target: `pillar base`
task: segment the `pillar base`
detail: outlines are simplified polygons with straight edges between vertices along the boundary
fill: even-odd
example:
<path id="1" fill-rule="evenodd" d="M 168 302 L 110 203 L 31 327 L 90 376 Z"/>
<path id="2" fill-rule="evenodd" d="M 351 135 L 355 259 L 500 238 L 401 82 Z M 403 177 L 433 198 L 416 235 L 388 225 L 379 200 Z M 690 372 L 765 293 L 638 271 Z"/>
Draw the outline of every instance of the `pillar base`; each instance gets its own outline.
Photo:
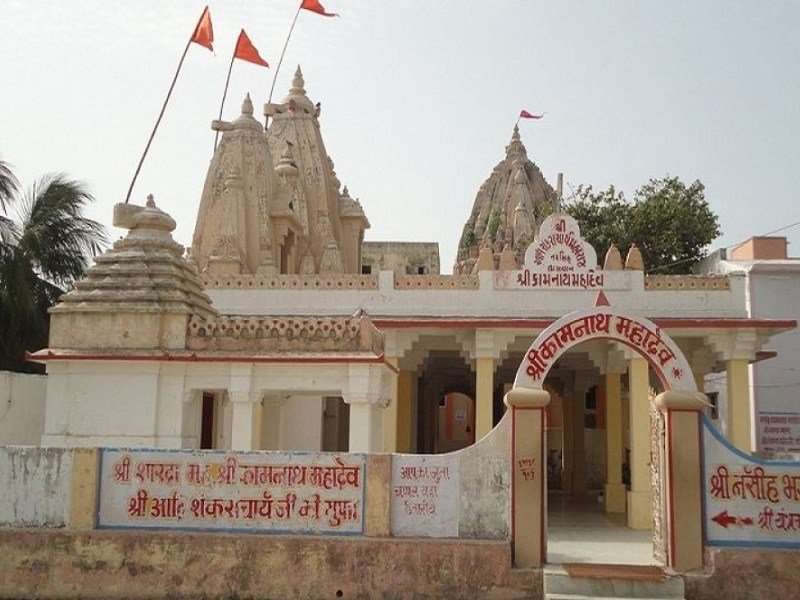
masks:
<path id="1" fill-rule="evenodd" d="M 604 502 L 605 512 L 610 513 L 625 513 L 626 509 L 626 494 L 627 494 L 625 485 L 621 483 L 606 483 L 604 489 Z"/>
<path id="2" fill-rule="evenodd" d="M 627 505 L 628 509 L 627 516 L 627 524 L 629 528 L 641 530 L 648 530 L 652 528 L 652 500 L 650 491 L 629 491 L 627 494 Z"/>

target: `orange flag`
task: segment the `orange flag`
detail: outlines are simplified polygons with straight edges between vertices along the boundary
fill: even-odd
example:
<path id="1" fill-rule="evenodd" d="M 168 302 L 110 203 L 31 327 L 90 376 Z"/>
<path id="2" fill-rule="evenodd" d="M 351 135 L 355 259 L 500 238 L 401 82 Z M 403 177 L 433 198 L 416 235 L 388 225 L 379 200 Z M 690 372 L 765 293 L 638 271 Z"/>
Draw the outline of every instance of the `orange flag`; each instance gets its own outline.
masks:
<path id="1" fill-rule="evenodd" d="M 213 29 L 208 6 L 206 6 L 191 37 L 191 41 L 207 48 L 213 52 L 213 42 L 214 38 L 213 33 Z"/>
<path id="2" fill-rule="evenodd" d="M 339 15 L 335 13 L 328 13 L 325 9 L 321 4 L 319 0 L 302 0 L 301 8 L 314 12 L 327 17 L 334 17 Z"/>
<path id="3" fill-rule="evenodd" d="M 234 57 L 262 66 L 269 67 L 269 64 L 260 55 L 258 51 L 252 43 L 246 33 L 244 29 L 242 29 L 239 35 L 234 53 Z"/>

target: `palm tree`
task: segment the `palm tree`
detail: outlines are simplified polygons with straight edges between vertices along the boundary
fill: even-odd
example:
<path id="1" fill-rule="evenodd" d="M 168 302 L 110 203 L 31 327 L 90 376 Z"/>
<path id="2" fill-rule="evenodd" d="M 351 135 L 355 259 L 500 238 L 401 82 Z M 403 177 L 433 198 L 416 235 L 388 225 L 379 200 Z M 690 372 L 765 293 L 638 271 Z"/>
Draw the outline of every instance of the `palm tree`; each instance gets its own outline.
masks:
<path id="1" fill-rule="evenodd" d="M 45 175 L 23 193 L 8 164 L 0 161 L 0 259 L 0 369 L 33 372 L 42 371 L 38 366 L 25 361 L 25 351 L 39 349 L 47 345 L 49 320 L 47 311 L 70 286 L 86 272 L 90 258 L 99 252 L 108 241 L 102 224 L 83 216 L 83 209 L 94 199 L 83 183 L 68 179 L 64 174 Z M 16 207 L 17 221 L 8 217 L 7 209 L 12 205 Z"/>

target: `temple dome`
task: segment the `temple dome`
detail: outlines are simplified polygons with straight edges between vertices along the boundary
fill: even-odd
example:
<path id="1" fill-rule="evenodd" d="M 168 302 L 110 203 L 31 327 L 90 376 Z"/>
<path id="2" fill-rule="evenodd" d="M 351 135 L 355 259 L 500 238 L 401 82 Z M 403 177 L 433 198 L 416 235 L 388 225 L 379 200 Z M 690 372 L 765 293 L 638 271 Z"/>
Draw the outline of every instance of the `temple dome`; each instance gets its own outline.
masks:
<path id="1" fill-rule="evenodd" d="M 493 249 L 496 265 L 505 246 L 509 245 L 519 264 L 543 218 L 551 212 L 556 202 L 556 192 L 546 181 L 537 165 L 529 159 L 516 124 L 510 141 L 506 148 L 505 156 L 494 168 L 477 193 L 470 216 L 464 226 L 459 243 L 454 273 L 471 273 L 478 255 L 475 249 L 486 246 Z"/>

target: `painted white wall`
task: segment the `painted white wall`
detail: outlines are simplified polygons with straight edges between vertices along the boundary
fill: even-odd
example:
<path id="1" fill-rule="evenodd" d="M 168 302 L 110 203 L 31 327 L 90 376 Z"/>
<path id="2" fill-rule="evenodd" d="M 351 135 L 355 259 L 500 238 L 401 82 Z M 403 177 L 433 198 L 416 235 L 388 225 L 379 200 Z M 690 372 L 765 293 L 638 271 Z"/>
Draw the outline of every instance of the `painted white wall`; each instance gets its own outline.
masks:
<path id="1" fill-rule="evenodd" d="M 70 509 L 70 497 L 72 466 L 72 454 L 70 450 L 61 448 L 0 447 L 0 526 L 21 527 L 64 527 L 67 521 Z"/>
<path id="2" fill-rule="evenodd" d="M 292 395 L 282 405 L 281 414 L 280 450 L 309 450 L 320 451 L 322 446 L 322 426 L 324 405 L 322 396 Z"/>
<path id="3" fill-rule="evenodd" d="M 750 391 L 756 437 L 756 449 L 763 450 L 762 437 L 765 424 L 760 421 L 762 416 L 784 413 L 788 416 L 800 417 L 800 328 L 770 337 L 763 350 L 777 352 L 777 357 L 754 363 L 750 368 Z M 722 261 L 716 266 L 722 273 L 734 273 L 745 278 L 745 293 L 747 316 L 753 318 L 800 319 L 800 259 L 755 261 Z M 724 372 L 706 375 L 706 392 L 717 392 L 720 406 L 717 425 L 725 433 L 727 401 L 727 379 Z M 800 423 L 790 427 L 792 434 L 796 439 L 795 446 L 800 450 Z"/>
<path id="4" fill-rule="evenodd" d="M 395 289 L 393 271 L 382 271 L 379 276 L 379 289 L 369 289 L 304 290 L 282 289 L 244 289 L 222 288 L 206 290 L 218 310 L 225 314 L 260 315 L 269 306 L 269 315 L 349 315 L 361 307 L 372 316 L 556 317 L 593 306 L 598 290 L 526 289 L 494 289 L 494 272 L 480 272 L 480 289 Z M 730 277 L 730 290 L 704 291 L 645 290 L 643 272 L 632 271 L 604 272 L 607 283 L 604 290 L 612 304 L 618 309 L 649 317 L 746 317 L 744 277 L 735 273 Z"/>
<path id="5" fill-rule="evenodd" d="M 0 371 L 0 445 L 39 445 L 44 428 L 47 377 L 42 375 L 29 374 Z"/>

